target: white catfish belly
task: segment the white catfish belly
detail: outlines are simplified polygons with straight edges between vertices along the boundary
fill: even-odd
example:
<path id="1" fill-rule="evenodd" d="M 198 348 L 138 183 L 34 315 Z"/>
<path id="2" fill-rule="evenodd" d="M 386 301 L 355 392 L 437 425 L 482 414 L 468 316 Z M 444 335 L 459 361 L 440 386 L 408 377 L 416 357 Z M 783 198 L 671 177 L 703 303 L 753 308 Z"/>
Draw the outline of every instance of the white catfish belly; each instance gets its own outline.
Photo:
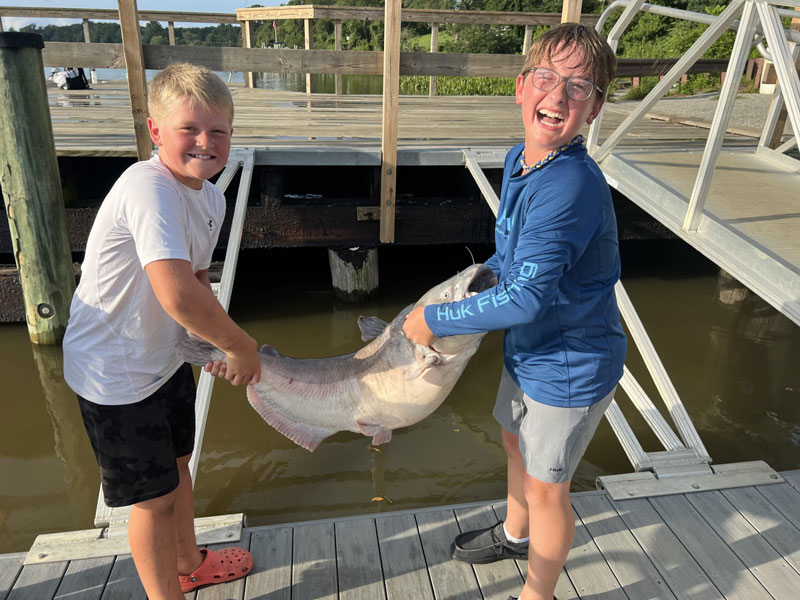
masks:
<path id="1" fill-rule="evenodd" d="M 327 437 L 341 430 L 354 430 L 355 412 L 358 398 L 359 388 L 354 378 L 354 370 L 350 356 L 325 359 L 295 359 L 284 357 L 262 357 L 262 375 L 259 384 L 248 386 L 247 392 L 250 403 L 266 422 L 294 442 L 312 451 Z"/>

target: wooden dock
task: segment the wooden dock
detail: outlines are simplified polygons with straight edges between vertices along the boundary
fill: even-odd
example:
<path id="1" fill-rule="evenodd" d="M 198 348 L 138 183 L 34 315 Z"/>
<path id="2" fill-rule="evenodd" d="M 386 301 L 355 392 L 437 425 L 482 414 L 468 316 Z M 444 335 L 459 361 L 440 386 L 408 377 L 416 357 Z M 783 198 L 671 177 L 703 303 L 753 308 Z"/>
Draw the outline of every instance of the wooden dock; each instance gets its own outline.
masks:
<path id="1" fill-rule="evenodd" d="M 800 470 L 780 473 L 784 481 L 774 484 L 616 501 L 605 491 L 575 493 L 572 498 L 576 527 L 575 540 L 556 590 L 559 599 L 623 600 L 684 599 L 796 600 L 800 591 Z M 245 528 L 240 544 L 250 549 L 255 559 L 255 570 L 244 580 L 208 587 L 185 596 L 197 600 L 227 599 L 314 600 L 440 600 L 449 599 L 504 600 L 521 589 L 526 564 L 509 561 L 473 566 L 450 560 L 450 543 L 458 532 L 489 525 L 504 516 L 504 502 L 488 502 L 301 523 Z M 0 555 L 0 600 L 144 600 L 144 594 L 129 555 L 22 566 L 26 554 Z"/>
<path id="2" fill-rule="evenodd" d="M 314 94 L 235 87 L 231 87 L 235 108 L 233 146 L 259 148 L 278 146 L 363 146 L 380 147 L 382 96 Z M 464 148 L 475 147 L 509 148 L 522 139 L 521 117 L 513 96 L 435 96 L 401 96 L 398 117 L 398 143 L 401 148 L 422 147 Z M 137 156 L 128 90 L 124 82 L 99 83 L 93 90 L 64 91 L 53 87 L 48 88 L 56 148 L 58 156 Z M 685 148 L 687 143 L 701 149 L 707 135 L 705 129 L 662 120 L 648 119 L 638 125 L 623 145 L 630 147 L 672 147 Z M 614 129 L 630 111 L 629 106 L 607 103 L 603 131 Z M 753 138 L 731 135 L 726 142 L 755 146 Z"/>

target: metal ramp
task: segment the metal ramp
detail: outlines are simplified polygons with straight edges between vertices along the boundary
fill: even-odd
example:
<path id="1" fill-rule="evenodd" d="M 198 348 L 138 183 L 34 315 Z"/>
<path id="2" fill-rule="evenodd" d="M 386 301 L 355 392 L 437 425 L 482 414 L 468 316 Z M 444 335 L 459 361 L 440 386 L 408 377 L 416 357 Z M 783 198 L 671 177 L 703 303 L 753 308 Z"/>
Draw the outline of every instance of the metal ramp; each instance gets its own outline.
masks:
<path id="1" fill-rule="evenodd" d="M 78 558 L 92 558 L 128 553 L 127 526 L 131 507 L 111 508 L 105 504 L 102 487 L 98 495 L 94 524 L 97 529 L 81 531 L 41 535 L 37 537 L 25 560 L 26 564 Z M 247 204 L 254 166 L 254 149 L 232 149 L 226 166 L 215 183 L 224 193 L 241 167 L 241 174 L 220 282 L 212 284 L 212 288 L 220 303 L 227 311 L 232 293 Z M 244 514 L 236 514 L 195 519 L 195 527 L 199 544 L 236 541 L 240 538 L 244 520 Z M 196 476 L 213 385 L 215 378 L 202 370 L 198 383 L 195 409 L 196 427 L 194 451 L 189 465 L 193 482 Z"/>
<path id="2" fill-rule="evenodd" d="M 639 0 L 616 0 L 598 21 L 598 31 L 614 8 L 626 7 L 609 34 L 608 43 L 615 49 L 621 35 L 639 11 L 710 24 L 706 31 L 609 137 L 599 144 L 600 118 L 591 125 L 587 146 L 611 185 L 799 325 L 800 320 L 800 161 L 785 154 L 797 146 L 796 136 L 782 141 L 781 111 L 788 114 L 794 133 L 800 132 L 800 80 L 796 69 L 800 31 L 784 30 L 779 18 L 799 16 L 796 11 L 778 8 L 782 6 L 800 7 L 798 0 L 735 0 L 717 17 L 646 4 Z M 727 70 L 729 74 L 741 73 L 753 45 L 757 45 L 763 55 L 773 61 L 779 82 L 757 148 L 721 148 L 733 107 L 740 78 L 729 76 L 724 82 L 704 151 L 636 149 L 628 141 L 622 149 L 618 145 L 632 128 L 724 32 L 730 29 L 738 31 Z"/>
<path id="3" fill-rule="evenodd" d="M 712 461 L 620 280 L 615 286 L 617 303 L 630 337 L 638 350 L 659 393 L 666 411 L 677 429 L 677 434 L 626 366 L 620 384 L 630 400 L 652 430 L 665 450 L 645 451 L 615 398 L 611 403 L 605 414 L 635 471 L 631 474 L 600 476 L 596 482 L 598 489 L 605 489 L 613 499 L 618 500 L 781 482 L 781 477 L 763 461 L 711 466 Z M 464 162 L 494 214 L 498 213 L 499 199 L 482 169 L 503 167 L 503 152 L 496 150 L 463 150 Z"/>

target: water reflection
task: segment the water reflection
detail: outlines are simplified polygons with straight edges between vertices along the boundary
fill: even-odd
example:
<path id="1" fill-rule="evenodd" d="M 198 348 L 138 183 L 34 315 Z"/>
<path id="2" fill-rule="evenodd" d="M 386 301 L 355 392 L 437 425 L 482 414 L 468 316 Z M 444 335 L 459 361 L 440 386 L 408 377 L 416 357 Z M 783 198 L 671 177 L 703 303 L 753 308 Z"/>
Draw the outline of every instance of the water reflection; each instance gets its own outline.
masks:
<path id="1" fill-rule="evenodd" d="M 501 368 L 501 335 L 489 334 L 447 401 L 431 416 L 413 427 L 394 431 L 393 440 L 374 454 L 366 437 L 344 431 L 328 439 L 311 454 L 268 427 L 247 403 L 242 389 L 219 382 L 215 385 L 196 486 L 197 510 L 200 516 L 245 512 L 251 526 L 501 498 L 505 493 L 505 459 L 498 428 L 491 415 Z M 623 244 L 623 281 L 691 417 L 716 464 L 763 459 L 777 470 L 800 469 L 800 329 L 736 282 L 678 243 L 646 243 L 654 246 Z M 60 350 L 31 347 L 24 324 L 0 326 L 0 375 L 4 384 L 0 438 L 0 552 L 26 551 L 37 534 L 91 528 L 100 479 L 74 397 L 60 378 Z M 257 339 L 295 357 L 322 357 L 349 353 L 363 346 L 356 321 L 360 314 L 389 320 L 427 289 L 469 263 L 464 248 L 381 249 L 381 296 L 368 304 L 353 306 L 337 302 L 330 290 L 327 254 L 324 249 L 243 253 L 231 309 L 233 316 Z M 631 468 L 607 422 L 602 423 L 573 481 L 573 490 L 593 489 L 596 475 L 630 472 Z M 630 404 L 620 396 L 621 405 L 647 450 L 661 449 L 644 422 L 628 410 Z M 639 357 L 632 351 L 627 364 L 654 400 L 659 397 Z M 472 248 L 479 262 L 488 256 L 489 248 Z"/>

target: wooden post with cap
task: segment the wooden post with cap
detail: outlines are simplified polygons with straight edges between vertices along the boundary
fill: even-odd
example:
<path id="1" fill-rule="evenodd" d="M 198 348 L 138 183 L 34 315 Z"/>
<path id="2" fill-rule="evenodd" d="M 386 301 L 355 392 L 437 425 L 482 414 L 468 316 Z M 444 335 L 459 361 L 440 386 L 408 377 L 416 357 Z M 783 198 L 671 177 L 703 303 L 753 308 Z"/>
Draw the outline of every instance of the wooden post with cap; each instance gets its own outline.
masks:
<path id="1" fill-rule="evenodd" d="M 27 325 L 31 341 L 38 344 L 59 344 L 66 329 L 69 307 L 76 286 L 67 234 L 65 212 L 51 123 L 41 50 L 44 46 L 42 36 L 32 33 L 0 32 L 0 152 L 3 162 L 0 178 L 15 260 L 23 293 Z"/>

